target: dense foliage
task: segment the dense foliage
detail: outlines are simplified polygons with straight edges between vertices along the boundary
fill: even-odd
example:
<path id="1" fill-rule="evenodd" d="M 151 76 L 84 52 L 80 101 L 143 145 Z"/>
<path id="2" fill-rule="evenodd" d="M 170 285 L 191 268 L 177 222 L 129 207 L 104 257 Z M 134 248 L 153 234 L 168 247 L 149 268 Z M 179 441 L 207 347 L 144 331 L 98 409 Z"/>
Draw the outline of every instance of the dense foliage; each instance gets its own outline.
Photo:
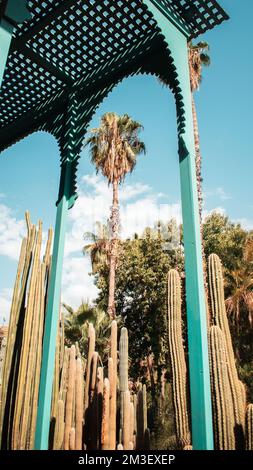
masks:
<path id="1" fill-rule="evenodd" d="M 120 252 L 117 270 L 116 287 L 116 305 L 117 315 L 121 317 L 129 331 L 131 358 L 131 371 L 133 378 L 142 377 L 148 374 L 155 364 L 156 373 L 165 363 L 166 350 L 165 346 L 166 334 L 165 316 L 166 304 L 166 276 L 169 269 L 174 268 L 179 270 L 184 285 L 183 258 L 183 250 L 180 233 L 182 228 L 177 226 L 175 221 L 170 221 L 168 225 L 160 224 L 155 228 L 146 229 L 142 237 L 135 236 L 132 240 L 128 240 L 120 242 Z M 213 251 L 220 257 L 224 266 L 226 298 L 228 302 L 228 311 L 235 352 L 238 360 L 238 364 L 250 380 L 246 371 L 252 358 L 253 350 L 251 315 L 251 305 L 253 269 L 253 250 L 249 248 L 249 240 L 252 240 L 252 233 L 243 229 L 240 224 L 234 224 L 226 217 L 218 213 L 213 213 L 208 217 L 203 225 L 203 236 L 206 259 Z M 108 295 L 108 264 L 103 261 L 96 266 L 96 274 L 95 281 L 100 290 L 97 304 L 101 310 L 106 310 Z M 240 315 L 235 315 L 232 304 L 237 302 L 240 293 L 239 305 Z M 249 279 L 245 285 L 245 275 Z"/>

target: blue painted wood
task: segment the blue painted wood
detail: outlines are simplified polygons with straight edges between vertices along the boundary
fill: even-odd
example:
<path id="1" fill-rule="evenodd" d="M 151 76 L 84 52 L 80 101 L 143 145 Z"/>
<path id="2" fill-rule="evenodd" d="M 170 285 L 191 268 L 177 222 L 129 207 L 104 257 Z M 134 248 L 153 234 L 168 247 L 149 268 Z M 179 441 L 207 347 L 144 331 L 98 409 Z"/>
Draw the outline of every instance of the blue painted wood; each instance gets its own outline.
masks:
<path id="1" fill-rule="evenodd" d="M 13 32 L 15 25 L 21 23 L 26 20 L 29 20 L 31 16 L 27 9 L 27 0 L 8 0 L 5 6 L 4 14 L 3 18 L 0 18 L 0 87 L 1 89 L 2 82 L 7 61 Z"/>
<path id="2" fill-rule="evenodd" d="M 66 226 L 68 207 L 68 199 L 64 193 L 56 208 L 57 210 L 51 270 L 49 284 L 48 301 L 46 311 L 45 329 L 43 343 L 42 367 L 41 370 L 39 396 L 37 421 L 36 425 L 35 446 L 35 450 L 47 450 L 49 434 L 52 392 L 55 363 L 55 356 L 58 321 L 59 316 L 60 298 L 61 283 L 65 238 Z"/>
<path id="3" fill-rule="evenodd" d="M 210 377 L 208 351 L 207 324 L 201 242 L 200 225 L 198 205 L 195 159 L 195 152 L 189 71 L 188 60 L 187 41 L 184 35 L 166 19 L 150 0 L 144 0 L 147 5 L 152 12 L 165 38 L 177 71 L 180 93 L 176 95 L 178 118 L 178 130 L 182 209 L 185 259 L 186 283 L 187 316 L 189 357 L 190 385 L 192 427 L 192 442 L 194 450 L 213 450 L 213 434 Z"/>
<path id="4" fill-rule="evenodd" d="M 59 317 L 62 273 L 67 217 L 68 209 L 70 209 L 74 203 L 73 190 L 73 169 L 76 160 L 79 155 L 80 147 L 76 145 L 76 134 L 75 130 L 78 123 L 76 109 L 78 103 L 76 99 L 75 92 L 69 98 L 68 106 L 65 118 L 66 122 L 60 143 L 61 155 L 62 159 L 60 185 L 59 190 L 59 197 L 57 203 L 57 210 L 53 250 L 52 263 L 49 282 L 48 301 L 47 301 L 43 347 L 39 393 L 38 412 L 36 425 L 35 444 L 35 450 L 44 450 L 48 449 L 52 393 L 55 364 L 56 343 Z"/>
<path id="5" fill-rule="evenodd" d="M 12 37 L 13 29 L 14 29 L 12 25 L 4 19 L 2 19 L 0 23 L 0 76 L 0 89 L 1 87 L 3 78 L 6 64 Z"/>

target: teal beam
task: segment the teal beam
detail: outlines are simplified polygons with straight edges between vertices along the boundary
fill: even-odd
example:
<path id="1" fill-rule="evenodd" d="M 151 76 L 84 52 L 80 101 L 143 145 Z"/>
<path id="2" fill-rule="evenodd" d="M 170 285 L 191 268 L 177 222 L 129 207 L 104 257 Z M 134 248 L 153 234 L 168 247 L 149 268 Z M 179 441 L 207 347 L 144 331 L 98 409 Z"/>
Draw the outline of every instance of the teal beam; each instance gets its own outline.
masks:
<path id="1" fill-rule="evenodd" d="M 11 43 L 12 37 L 13 32 L 16 25 L 26 20 L 30 19 L 30 14 L 26 8 L 27 0 L 8 0 L 6 4 L 5 9 L 3 13 L 4 16 L 0 19 L 0 78 L 0 89 L 2 84 L 4 73 L 7 61 Z"/>
<path id="2" fill-rule="evenodd" d="M 3 78 L 6 64 L 10 47 L 12 36 L 13 31 L 14 27 L 9 22 L 4 19 L 2 19 L 0 23 L 0 51 L 1 49 L 0 58 L 0 89 L 1 87 Z"/>
<path id="3" fill-rule="evenodd" d="M 35 444 L 35 450 L 48 450 L 52 392 L 55 363 L 56 343 L 57 338 L 61 291 L 62 270 L 63 264 L 65 240 L 67 217 L 69 206 L 69 187 L 71 171 L 71 164 L 69 161 L 62 169 L 61 180 L 61 186 L 63 190 L 61 198 L 57 201 L 57 209 L 53 248 L 52 263 L 49 282 L 48 298 L 47 302 L 43 343 L 43 348 L 38 407 L 38 412 L 36 425 Z"/>
<path id="4" fill-rule="evenodd" d="M 192 428 L 192 442 L 194 450 L 213 450 L 213 433 L 210 376 L 209 368 L 207 323 L 202 256 L 200 225 L 198 205 L 195 159 L 195 153 L 189 70 L 188 61 L 187 40 L 179 30 L 163 16 L 150 0 L 144 0 L 147 5 L 152 12 L 165 38 L 176 68 L 178 80 L 176 97 L 178 109 L 180 173 L 185 261 L 188 339 L 189 355 L 190 388 Z"/>

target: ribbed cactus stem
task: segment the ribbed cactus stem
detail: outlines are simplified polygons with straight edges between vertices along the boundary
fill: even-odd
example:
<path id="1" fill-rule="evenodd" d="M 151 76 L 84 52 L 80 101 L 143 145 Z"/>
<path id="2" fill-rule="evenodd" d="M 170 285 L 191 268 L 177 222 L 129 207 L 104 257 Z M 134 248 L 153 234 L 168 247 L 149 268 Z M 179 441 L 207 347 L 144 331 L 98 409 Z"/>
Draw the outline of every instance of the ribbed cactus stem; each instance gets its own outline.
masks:
<path id="1" fill-rule="evenodd" d="M 133 401 L 130 401 L 130 442 L 134 443 L 133 444 L 133 448 L 134 448 L 135 442 L 135 412 L 134 405 Z"/>
<path id="2" fill-rule="evenodd" d="M 66 400 L 66 414 L 65 423 L 64 446 L 64 450 L 69 450 L 70 434 L 72 426 L 73 409 L 73 405 L 75 390 L 76 367 L 76 352 L 74 344 L 70 350 L 69 368 L 68 381 L 68 386 Z"/>
<path id="3" fill-rule="evenodd" d="M 75 447 L 75 437 L 76 439 L 75 433 L 76 435 L 75 430 L 75 429 L 73 426 L 70 431 L 69 438 L 69 450 L 76 450 Z"/>
<path id="4" fill-rule="evenodd" d="M 34 318 L 34 302 L 36 298 L 36 292 L 38 275 L 38 271 L 40 260 L 40 256 L 42 237 L 42 224 L 40 221 L 39 224 L 38 233 L 36 230 L 36 239 L 34 248 L 33 259 L 30 278 L 27 303 L 24 324 L 21 353 L 19 367 L 18 379 L 16 393 L 17 398 L 15 403 L 15 407 L 13 425 L 12 446 L 13 450 L 21 449 L 25 449 L 26 445 L 28 418 L 28 409 L 30 402 L 30 394 L 33 369 L 33 363 L 28 366 L 29 360 L 29 355 L 31 358 L 31 349 L 33 348 L 34 340 L 33 327 L 35 319 Z M 20 427 L 20 422 L 22 423 Z"/>
<path id="5" fill-rule="evenodd" d="M 76 407 L 75 418 L 76 423 L 75 438 L 75 449 L 78 450 L 82 450 L 82 442 L 83 420 L 83 393 L 84 389 L 83 378 L 83 370 L 82 361 L 80 357 L 78 357 L 76 363 L 76 398 L 75 403 Z"/>
<path id="6" fill-rule="evenodd" d="M 91 364 L 90 384 L 89 399 L 89 407 L 86 412 L 86 417 L 87 421 L 86 426 L 86 433 L 90 434 L 90 446 L 91 450 L 95 450 L 98 448 L 99 436 L 99 422 L 98 397 L 96 392 L 97 388 L 97 379 L 98 359 L 99 357 L 96 351 L 93 354 Z M 87 442 L 88 445 L 89 438 Z"/>
<path id="7" fill-rule="evenodd" d="M 246 449 L 252 451 L 253 449 L 253 404 L 249 404 L 247 407 L 246 414 Z"/>
<path id="8" fill-rule="evenodd" d="M 143 425 L 144 435 L 146 430 L 148 428 L 147 419 L 147 397 L 146 386 L 147 385 L 143 384 L 142 390 L 143 412 Z"/>
<path id="9" fill-rule="evenodd" d="M 103 408 L 102 423 L 101 438 L 102 450 L 108 450 L 109 448 L 109 410 L 110 390 L 110 385 L 109 381 L 106 377 L 104 380 L 103 399 Z"/>
<path id="10" fill-rule="evenodd" d="M 123 444 L 124 450 L 131 450 L 129 449 L 130 439 L 130 419 L 131 421 L 130 412 L 130 393 L 128 390 L 124 392 L 120 392 L 122 393 L 123 405 Z"/>
<path id="11" fill-rule="evenodd" d="M 218 326 L 212 326 L 210 329 L 210 367 L 211 377 L 212 395 L 214 419 L 214 428 L 215 448 L 218 450 L 231 450 L 235 449 L 235 440 L 234 431 L 235 421 L 233 409 L 233 404 L 228 374 L 227 360 L 226 345 L 224 336 L 221 330 Z"/>
<path id="12" fill-rule="evenodd" d="M 89 326 L 88 335 L 88 356 L 86 366 L 85 383 L 85 387 L 84 408 L 84 412 L 86 415 L 86 411 L 89 405 L 89 398 L 90 378 L 90 374 L 92 357 L 95 350 L 95 331 L 94 327 L 90 322 Z"/>
<path id="13" fill-rule="evenodd" d="M 150 432 L 149 428 L 147 428 L 145 429 L 144 438 L 144 450 L 150 450 Z"/>
<path id="14" fill-rule="evenodd" d="M 6 354 L 7 338 L 8 337 L 4 336 L 1 343 L 0 352 L 0 398 L 1 400 L 1 395 L 2 381 L 3 370 L 5 354 Z M 0 407 L 1 405 L 1 401 L 0 402 Z"/>
<path id="15" fill-rule="evenodd" d="M 121 330 L 119 346 L 119 378 L 120 400 L 120 427 L 123 431 L 123 427 L 124 417 L 123 418 L 124 411 L 124 400 L 123 393 L 128 391 L 128 331 L 124 326 Z"/>
<path id="16" fill-rule="evenodd" d="M 113 360 L 111 356 L 108 361 L 108 376 L 110 384 L 110 426 L 109 424 L 110 430 L 110 441 L 109 446 L 110 450 L 115 450 L 116 446 L 116 408 L 116 382 L 117 378 L 115 375 L 115 370 Z"/>
<path id="17" fill-rule="evenodd" d="M 63 444 L 64 434 L 64 425 L 65 427 L 64 418 L 64 404 L 62 400 L 58 400 L 57 413 L 56 418 L 56 422 L 54 436 L 53 449 L 56 450 L 61 450 Z"/>
<path id="18" fill-rule="evenodd" d="M 143 422 L 143 399 L 142 388 L 142 384 L 140 384 L 139 387 L 137 394 L 136 418 L 137 425 L 136 427 L 137 431 L 136 436 L 136 446 L 137 450 L 142 449 L 143 447 L 143 439 L 144 435 Z"/>
<path id="19" fill-rule="evenodd" d="M 120 392 L 124 392 L 128 390 L 128 332 L 127 330 L 124 326 L 121 330 L 120 340 L 119 347 L 119 362 L 120 382 Z"/>
<path id="20" fill-rule="evenodd" d="M 111 356 L 108 363 L 109 372 L 110 376 L 109 375 L 110 385 L 110 442 L 109 447 L 112 451 L 116 449 L 116 423 L 117 401 L 117 323 L 114 319 L 111 324 L 111 346 L 110 350 Z"/>
<path id="21" fill-rule="evenodd" d="M 46 286 L 46 266 L 44 261 L 41 268 L 41 278 L 40 282 L 41 284 L 39 306 L 39 328 L 36 347 L 36 362 L 34 374 L 33 390 L 32 393 L 33 395 L 32 400 L 33 406 L 31 411 L 32 415 L 30 425 L 29 423 L 30 430 L 29 445 L 29 449 L 33 450 L 34 446 L 35 432 L 37 417 L 38 400 L 39 394 L 40 371 L 41 367 L 42 349 L 43 338 L 44 326 L 45 313 L 46 297 L 46 288 L 43 287 Z M 47 245 L 50 244 L 48 240 Z"/>
<path id="22" fill-rule="evenodd" d="M 183 344 L 182 329 L 181 306 L 181 286 L 179 274 L 176 270 L 170 270 L 168 274 L 168 304 L 167 321 L 169 348 L 169 352 L 172 376 L 173 401 L 175 413 L 176 434 L 178 440 L 182 447 L 190 443 L 190 433 L 188 412 L 187 405 L 187 371 Z"/>
<path id="23" fill-rule="evenodd" d="M 103 394 L 104 378 L 104 374 L 103 367 L 99 366 L 101 367 L 98 367 L 97 376 L 97 389 L 96 394 L 97 392 L 98 410 L 98 428 L 99 432 L 98 439 L 98 448 L 101 448 L 101 433 L 102 425 L 103 405 Z"/>
<path id="24" fill-rule="evenodd" d="M 0 405 L 0 443 L 5 446 L 5 436 L 2 436 L 4 420 L 6 412 L 5 404 L 8 392 L 11 367 L 11 365 L 15 355 L 14 346 L 17 333 L 18 321 L 20 316 L 21 304 L 20 300 L 24 301 L 25 290 L 29 271 L 32 245 L 34 241 L 35 232 L 33 232 L 33 239 L 28 238 L 22 241 L 20 256 L 17 271 L 14 287 L 11 307 L 6 350 L 5 358 L 3 366 L 1 395 L 0 398 L 1 407 Z M 29 261 L 28 259 L 27 252 L 29 252 Z M 20 289 L 21 278 L 22 280 L 22 284 Z"/>
<path id="25" fill-rule="evenodd" d="M 244 424 L 244 413 L 242 413 L 244 405 L 243 403 L 244 399 L 242 389 L 239 383 L 231 337 L 227 315 L 226 310 L 224 292 L 223 270 L 221 262 L 219 258 L 216 254 L 210 254 L 208 261 L 208 265 L 209 283 L 211 306 L 213 324 L 217 325 L 220 328 L 224 335 L 226 345 L 228 365 L 228 372 L 229 380 L 232 396 L 234 410 L 235 420 L 237 428 L 241 427 L 241 434 Z"/>

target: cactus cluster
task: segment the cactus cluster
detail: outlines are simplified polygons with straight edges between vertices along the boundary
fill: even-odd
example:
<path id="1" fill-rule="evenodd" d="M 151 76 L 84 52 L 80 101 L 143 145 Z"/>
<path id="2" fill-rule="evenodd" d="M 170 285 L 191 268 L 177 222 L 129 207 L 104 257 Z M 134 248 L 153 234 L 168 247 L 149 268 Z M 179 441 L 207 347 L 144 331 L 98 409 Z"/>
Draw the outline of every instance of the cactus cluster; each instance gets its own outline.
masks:
<path id="1" fill-rule="evenodd" d="M 225 450 L 234 449 L 240 449 L 244 448 L 244 434 L 246 403 L 245 390 L 243 385 L 239 380 L 229 327 L 226 310 L 224 294 L 224 287 L 222 265 L 219 257 L 215 254 L 210 254 L 208 261 L 208 268 L 210 299 L 212 316 L 212 325 L 210 329 L 210 352 L 211 362 L 216 353 L 216 346 L 212 336 L 214 336 L 213 331 L 216 331 L 215 335 L 219 335 L 219 346 L 222 352 L 221 362 L 218 369 L 222 370 L 220 386 L 223 388 L 223 394 L 216 383 L 214 365 L 211 364 L 211 376 L 214 422 L 214 435 L 216 448 Z M 218 407 L 225 418 L 220 422 L 216 415 Z M 228 434 L 230 436 L 228 440 L 223 437 Z"/>
<path id="2" fill-rule="evenodd" d="M 172 377 L 172 389 L 175 418 L 175 424 L 177 440 L 181 448 L 183 448 L 190 445 L 190 433 L 187 401 L 187 372 L 185 356 L 183 343 L 182 330 L 181 303 L 181 285 L 179 273 L 174 269 L 169 271 L 168 276 L 167 328 L 168 344 Z"/>
<path id="3" fill-rule="evenodd" d="M 81 355 L 77 344 L 65 348 L 64 333 L 64 319 L 59 315 L 59 325 L 57 338 L 51 412 L 49 448 L 56 450 L 92 450 L 100 449 L 105 450 L 147 448 L 149 444 L 149 431 L 147 427 L 146 388 L 141 386 L 137 394 L 129 390 L 128 365 L 128 333 L 126 328 L 121 329 L 118 352 L 118 327 L 115 319 L 111 323 L 110 349 L 107 362 L 104 366 L 96 349 L 96 336 L 94 326 L 89 323 L 88 336 L 88 351 L 86 360 Z M 50 252 L 53 230 L 49 231 L 45 254 L 41 262 L 42 222 L 37 227 L 31 224 L 28 212 L 26 216 L 27 228 L 27 236 L 22 243 L 12 301 L 9 329 L 6 347 L 5 340 L 1 342 L 0 361 L 0 429 L 1 448 L 10 450 L 33 449 L 34 443 L 36 424 L 46 302 L 51 259 Z"/>
<path id="4" fill-rule="evenodd" d="M 246 440 L 246 448 L 252 451 L 252 427 L 253 405 L 246 405 L 246 390 L 244 384 L 239 380 L 226 311 L 222 267 L 221 261 L 217 255 L 211 254 L 208 260 L 208 268 L 210 303 L 209 350 L 212 399 L 215 449 L 222 450 L 244 449 Z M 167 318 L 168 336 L 168 345 L 171 367 L 174 408 L 175 412 L 175 424 L 178 443 L 183 449 L 187 450 L 191 449 L 187 405 L 187 376 L 181 324 L 181 295 L 179 274 L 175 270 L 171 270 L 168 275 L 168 314 Z"/>
<path id="5" fill-rule="evenodd" d="M 95 331 L 92 325 L 89 326 L 89 344 L 85 376 L 85 386 L 84 401 L 85 405 L 83 447 L 88 450 L 96 450 L 100 449 L 105 450 L 127 450 L 144 448 L 150 444 L 144 442 L 143 432 L 149 433 L 147 426 L 147 407 L 146 400 L 142 401 L 142 414 L 138 415 L 138 405 L 140 406 L 139 390 L 137 395 L 129 390 L 128 365 L 128 333 L 126 328 L 121 328 L 119 343 L 119 353 L 117 348 L 118 342 L 118 329 L 116 320 L 112 320 L 111 325 L 110 350 L 108 359 L 107 368 L 103 367 L 101 360 L 98 354 L 95 350 Z M 139 432 L 137 424 L 142 418 L 142 425 L 139 424 Z M 142 428 L 142 434 L 139 433 Z"/>
<path id="6" fill-rule="evenodd" d="M 41 262 L 42 222 L 38 222 L 38 227 L 31 224 L 29 213 L 26 212 L 27 236 L 22 243 L 16 278 L 13 293 L 5 356 L 2 371 L 0 398 L 0 441 L 2 449 L 32 449 L 34 444 L 35 427 L 36 423 L 39 382 L 41 361 L 45 308 L 49 272 L 50 268 L 50 256 L 52 236 L 52 230 L 49 231 L 45 254 Z"/>
<path id="7" fill-rule="evenodd" d="M 58 385 L 54 384 L 54 390 L 58 391 L 57 397 L 53 396 L 52 405 L 52 412 L 51 441 L 53 450 L 79 450 L 83 449 L 90 450 L 111 450 L 120 449 L 128 450 L 138 448 L 149 448 L 149 431 L 147 427 L 147 417 L 146 390 L 144 385 L 138 392 L 138 396 L 130 392 L 128 374 L 128 335 L 126 327 L 121 329 L 119 345 L 119 360 L 117 348 L 117 322 L 113 319 L 111 326 L 110 351 L 106 368 L 102 365 L 100 357 L 95 350 L 96 342 L 95 330 L 92 324 L 89 325 L 88 336 L 88 348 L 87 361 L 81 358 L 77 345 L 73 345 L 69 348 L 65 348 L 63 358 L 61 362 L 62 353 L 61 348 L 57 347 L 56 360 L 59 366 L 54 369 L 60 373 L 55 373 L 55 381 L 59 380 Z M 118 378 L 118 362 L 119 364 L 119 381 Z M 105 373 L 107 368 L 107 377 Z"/>

